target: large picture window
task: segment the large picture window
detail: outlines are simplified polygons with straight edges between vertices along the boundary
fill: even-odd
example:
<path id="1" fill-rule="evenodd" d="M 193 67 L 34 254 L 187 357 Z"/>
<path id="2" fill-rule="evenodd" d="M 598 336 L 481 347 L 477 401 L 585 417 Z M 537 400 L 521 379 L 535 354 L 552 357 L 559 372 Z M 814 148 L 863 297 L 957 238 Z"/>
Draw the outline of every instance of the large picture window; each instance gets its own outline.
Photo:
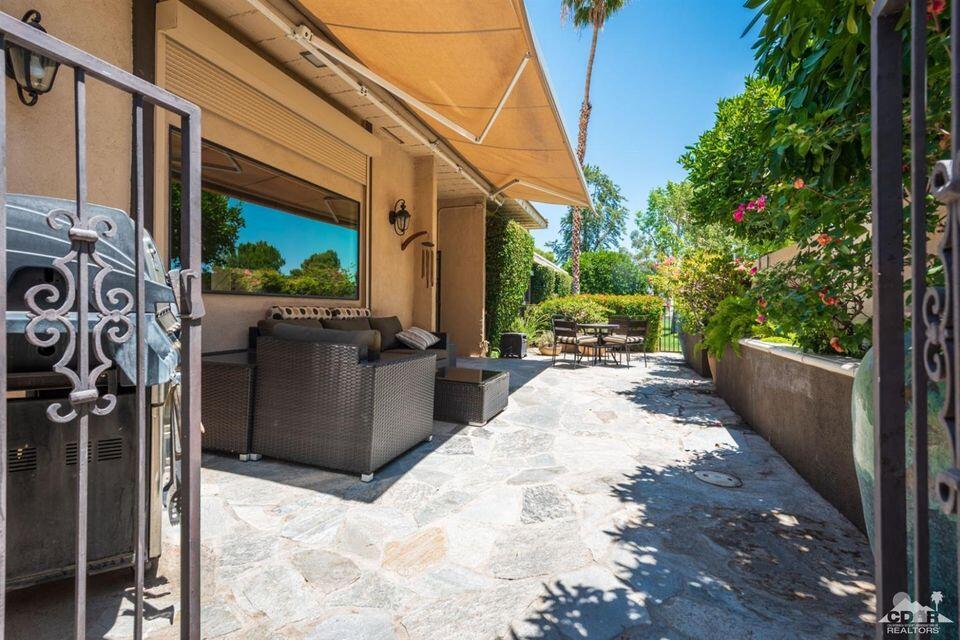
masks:
<path id="1" fill-rule="evenodd" d="M 204 141 L 202 147 L 202 245 L 203 289 L 211 292 L 305 296 L 344 299 L 358 299 L 360 204 L 355 201 L 292 176 L 219 146 Z M 170 137 L 171 173 L 171 251 L 174 264 L 178 263 L 180 195 L 180 134 L 174 130 Z"/>

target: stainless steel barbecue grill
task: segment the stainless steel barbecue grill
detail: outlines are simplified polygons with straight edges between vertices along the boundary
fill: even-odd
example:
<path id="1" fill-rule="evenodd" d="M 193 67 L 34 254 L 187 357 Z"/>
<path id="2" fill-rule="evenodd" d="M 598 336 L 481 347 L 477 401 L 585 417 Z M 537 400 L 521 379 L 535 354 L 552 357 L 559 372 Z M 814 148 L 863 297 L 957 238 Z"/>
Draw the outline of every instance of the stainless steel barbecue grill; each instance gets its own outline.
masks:
<path id="1" fill-rule="evenodd" d="M 7 586 L 13 589 L 73 574 L 75 561 L 77 461 L 76 429 L 50 421 L 47 410 L 59 400 L 68 407 L 71 385 L 66 375 L 55 370 L 69 347 L 69 336 L 64 332 L 48 346 L 34 346 L 26 337 L 28 325 L 38 314 L 27 303 L 29 289 L 41 284 L 44 303 L 54 303 L 68 295 L 68 284 L 53 262 L 68 253 L 71 243 L 68 224 L 51 224 L 60 211 L 71 212 L 76 210 L 75 202 L 40 196 L 7 195 L 7 263 L 8 471 L 8 548 L 17 550 L 7 558 Z M 116 397 L 116 408 L 108 414 L 91 416 L 87 460 L 89 467 L 88 568 L 92 572 L 133 565 L 136 539 L 137 434 L 136 423 L 136 341 L 116 342 L 103 341 L 104 354 L 116 364 L 102 373 L 97 386 Z M 144 236 L 146 264 L 146 382 L 155 401 L 166 398 L 169 386 L 176 383 L 179 362 L 178 323 L 175 297 L 152 238 Z M 91 262 L 89 283 L 92 301 L 94 286 L 104 291 L 123 290 L 135 299 L 135 223 L 124 211 L 88 204 L 91 215 L 102 216 L 117 231 L 101 241 L 98 250 L 111 269 L 97 281 L 103 270 Z M 160 555 L 161 488 L 164 468 L 163 453 L 173 448 L 162 444 L 162 411 L 156 406 L 149 413 L 147 469 L 148 490 L 148 556 L 155 559 Z M 41 318 L 35 322 L 34 334 L 44 337 L 58 322 Z M 91 332 L 104 315 L 91 305 L 88 322 Z M 126 299 L 115 294 L 108 309 L 121 311 Z M 72 273 L 76 273 L 76 259 L 65 264 Z M 76 312 L 67 315 L 76 328 Z"/>

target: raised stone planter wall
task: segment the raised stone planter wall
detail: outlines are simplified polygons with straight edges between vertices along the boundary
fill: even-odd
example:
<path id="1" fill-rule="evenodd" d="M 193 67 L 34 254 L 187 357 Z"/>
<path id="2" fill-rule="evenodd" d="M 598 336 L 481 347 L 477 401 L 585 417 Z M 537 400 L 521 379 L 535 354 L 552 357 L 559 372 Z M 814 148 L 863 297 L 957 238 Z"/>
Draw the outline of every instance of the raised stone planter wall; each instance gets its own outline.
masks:
<path id="1" fill-rule="evenodd" d="M 711 376 L 706 349 L 700 349 L 698 348 L 703 336 L 681 333 L 680 335 L 682 352 L 686 363 L 700 375 L 704 377 L 709 377 Z"/>
<path id="2" fill-rule="evenodd" d="M 864 531 L 864 520 L 854 463 L 852 444 L 851 396 L 854 377 L 860 362 L 854 359 L 803 354 L 794 348 L 764 343 L 756 340 L 741 340 L 739 357 L 730 348 L 718 363 L 717 390 L 719 395 L 759 433 L 823 496 L 860 529 Z"/>

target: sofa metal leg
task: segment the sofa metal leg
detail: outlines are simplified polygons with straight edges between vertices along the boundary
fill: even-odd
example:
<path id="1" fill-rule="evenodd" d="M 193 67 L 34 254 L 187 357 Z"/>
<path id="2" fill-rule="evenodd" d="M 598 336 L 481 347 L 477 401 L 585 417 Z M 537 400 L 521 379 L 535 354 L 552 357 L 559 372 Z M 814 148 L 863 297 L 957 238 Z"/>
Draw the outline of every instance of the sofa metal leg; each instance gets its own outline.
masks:
<path id="1" fill-rule="evenodd" d="M 374 476 L 373 472 L 368 474 L 361 474 L 360 477 L 361 482 L 363 482 L 367 483 L 372 481 Z"/>

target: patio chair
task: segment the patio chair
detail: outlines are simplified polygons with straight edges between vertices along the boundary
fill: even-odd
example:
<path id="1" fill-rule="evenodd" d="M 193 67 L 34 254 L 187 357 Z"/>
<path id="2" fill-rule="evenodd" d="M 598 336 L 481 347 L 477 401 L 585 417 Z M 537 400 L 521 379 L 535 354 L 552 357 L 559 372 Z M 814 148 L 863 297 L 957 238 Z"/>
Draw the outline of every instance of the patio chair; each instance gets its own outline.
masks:
<path id="1" fill-rule="evenodd" d="M 554 318 L 553 322 L 554 350 L 552 364 L 556 364 L 556 348 L 559 344 L 564 347 L 573 346 L 575 350 L 574 355 L 574 364 L 579 364 L 583 355 L 579 347 L 586 346 L 596 346 L 598 342 L 597 337 L 579 334 L 576 321 L 562 320 Z M 566 354 L 566 348 L 562 351 L 564 361 Z"/>
<path id="2" fill-rule="evenodd" d="M 614 350 L 624 353 L 628 369 L 630 365 L 631 347 L 641 345 L 645 367 L 647 363 L 645 342 L 648 331 L 648 322 L 644 320 L 634 320 L 625 316 L 611 316 L 610 323 L 619 325 L 619 329 L 605 338 L 605 344 L 609 346 Z"/>
<path id="3" fill-rule="evenodd" d="M 257 341 L 257 367 L 252 450 L 265 456 L 359 474 L 363 481 L 371 480 L 375 471 L 419 443 L 432 438 L 436 354 L 428 351 L 386 360 L 368 361 L 361 355 L 365 349 L 364 345 L 317 342 L 306 332 L 304 336 L 263 336 Z"/>

